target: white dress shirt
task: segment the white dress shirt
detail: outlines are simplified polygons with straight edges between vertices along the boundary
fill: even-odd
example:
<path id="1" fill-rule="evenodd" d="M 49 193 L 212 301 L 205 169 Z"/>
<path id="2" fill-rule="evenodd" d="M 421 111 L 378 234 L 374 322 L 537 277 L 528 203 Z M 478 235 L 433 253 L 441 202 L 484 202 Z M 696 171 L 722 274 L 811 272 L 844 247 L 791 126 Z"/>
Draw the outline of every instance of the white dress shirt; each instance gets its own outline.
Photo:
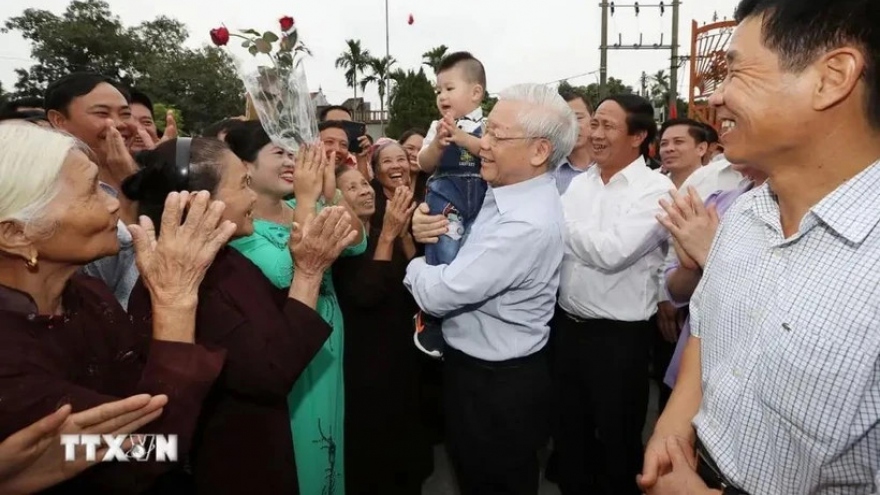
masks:
<path id="1" fill-rule="evenodd" d="M 690 309 L 692 334 L 701 340 L 701 371 L 703 399 L 694 423 L 697 433 L 722 471 L 736 486 L 754 495 L 800 494 L 823 495 L 876 493 L 880 476 L 880 302 L 880 178 L 880 161 L 820 200 L 804 217 L 797 233 L 786 239 L 783 234 L 778 203 L 767 184 L 742 196 L 724 216 Z"/>
<path id="2" fill-rule="evenodd" d="M 544 348 L 549 334 L 549 322 L 553 315 L 564 248 L 564 219 L 554 177 L 550 172 L 527 181 L 502 187 L 489 187 L 482 207 L 454 260 L 448 265 L 428 266 L 422 256 L 410 262 L 404 282 L 423 312 L 443 318 L 442 328 L 444 339 L 448 345 L 471 356 L 488 361 L 502 361 L 530 355 Z"/>
<path id="3" fill-rule="evenodd" d="M 737 189 L 745 185 L 748 180 L 743 177 L 743 175 L 732 168 L 732 164 L 722 155 L 718 155 L 708 164 L 698 169 L 688 177 L 682 185 L 681 190 L 686 191 L 689 186 L 694 187 L 704 201 L 710 195 L 716 192 Z"/>
<path id="4" fill-rule="evenodd" d="M 675 186 L 668 178 L 651 170 L 640 156 L 604 184 L 600 176 L 600 167 L 594 166 L 575 178 L 562 198 L 567 230 L 565 257 L 563 261 L 559 305 L 568 313 L 578 318 L 623 321 L 646 321 L 656 312 L 658 300 L 659 273 L 665 257 L 667 234 L 655 217 L 663 211 L 658 202 Z"/>

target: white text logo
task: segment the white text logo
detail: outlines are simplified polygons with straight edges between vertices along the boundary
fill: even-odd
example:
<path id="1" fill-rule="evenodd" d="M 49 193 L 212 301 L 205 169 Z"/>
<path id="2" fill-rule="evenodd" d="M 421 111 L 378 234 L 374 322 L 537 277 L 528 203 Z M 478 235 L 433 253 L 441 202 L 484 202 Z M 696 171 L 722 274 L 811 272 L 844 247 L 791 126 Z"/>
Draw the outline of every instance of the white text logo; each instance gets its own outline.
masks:
<path id="1" fill-rule="evenodd" d="M 92 462 L 98 461 L 105 462 L 119 461 L 123 462 L 134 461 L 145 462 L 152 458 L 158 462 L 177 462 L 178 453 L 177 435 L 138 434 L 126 435 L 84 435 L 61 435 L 61 443 L 65 449 L 65 461 L 76 461 L 78 447 L 82 447 L 85 452 L 85 460 Z M 102 447 L 106 447 L 106 451 L 101 459 L 98 459 L 98 452 Z"/>

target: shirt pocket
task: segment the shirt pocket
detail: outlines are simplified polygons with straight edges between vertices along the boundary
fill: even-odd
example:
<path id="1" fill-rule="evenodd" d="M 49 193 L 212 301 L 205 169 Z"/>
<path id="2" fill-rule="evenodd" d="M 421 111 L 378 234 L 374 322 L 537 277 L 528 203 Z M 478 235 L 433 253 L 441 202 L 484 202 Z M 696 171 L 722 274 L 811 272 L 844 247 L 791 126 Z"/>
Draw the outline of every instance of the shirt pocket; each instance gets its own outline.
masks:
<path id="1" fill-rule="evenodd" d="M 835 310 L 830 302 L 818 303 L 814 300 L 796 302 L 797 313 L 779 308 L 766 318 L 760 328 L 760 353 L 756 367 L 758 384 L 755 391 L 768 416 L 763 419 L 777 439 L 788 438 L 800 452 L 809 452 L 812 458 L 825 458 L 841 450 L 850 440 L 850 428 L 874 371 L 880 345 L 877 333 L 880 323 L 877 318 Z"/>

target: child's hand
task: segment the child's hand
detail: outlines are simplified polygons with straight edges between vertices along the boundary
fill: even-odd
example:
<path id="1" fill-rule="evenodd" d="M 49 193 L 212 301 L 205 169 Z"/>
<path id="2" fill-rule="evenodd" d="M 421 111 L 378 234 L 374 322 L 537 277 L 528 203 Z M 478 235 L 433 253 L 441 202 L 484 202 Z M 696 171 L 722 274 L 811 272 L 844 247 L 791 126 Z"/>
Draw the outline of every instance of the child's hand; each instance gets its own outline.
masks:
<path id="1" fill-rule="evenodd" d="M 451 140 L 451 134 L 445 126 L 443 120 L 437 122 L 437 130 L 433 144 L 438 148 L 442 150 L 446 148 L 450 144 Z"/>

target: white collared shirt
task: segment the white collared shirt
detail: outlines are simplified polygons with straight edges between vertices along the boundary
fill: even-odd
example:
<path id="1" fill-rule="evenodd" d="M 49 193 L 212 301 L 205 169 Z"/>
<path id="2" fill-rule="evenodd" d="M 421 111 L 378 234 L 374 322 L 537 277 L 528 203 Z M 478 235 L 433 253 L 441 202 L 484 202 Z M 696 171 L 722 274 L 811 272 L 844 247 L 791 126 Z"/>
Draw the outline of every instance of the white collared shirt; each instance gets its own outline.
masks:
<path id="1" fill-rule="evenodd" d="M 607 319 L 619 321 L 646 321 L 657 311 L 659 272 L 665 258 L 667 234 L 655 217 L 662 212 L 659 202 L 674 186 L 668 178 L 647 167 L 644 158 L 640 157 L 603 184 L 598 166 L 592 167 L 573 179 L 562 199 L 567 228 L 566 251 L 562 266 L 559 306 L 571 315 L 587 319 Z"/>
<path id="2" fill-rule="evenodd" d="M 700 339 L 701 357 L 702 401 L 694 423 L 698 435 L 726 477 L 750 494 L 801 494 L 824 495 L 877 493 L 880 476 L 880 258 L 880 160 L 826 196 L 803 217 L 797 233 L 786 239 L 781 228 L 779 204 L 767 184 L 744 195 L 725 213 L 701 281 L 690 303 L 691 334 Z"/>
<path id="3" fill-rule="evenodd" d="M 686 191 L 689 186 L 695 187 L 700 197 L 705 200 L 708 196 L 716 192 L 737 189 L 743 186 L 748 180 L 741 174 L 732 168 L 732 164 L 722 155 L 718 155 L 708 164 L 694 171 L 682 184 L 681 191 Z"/>

